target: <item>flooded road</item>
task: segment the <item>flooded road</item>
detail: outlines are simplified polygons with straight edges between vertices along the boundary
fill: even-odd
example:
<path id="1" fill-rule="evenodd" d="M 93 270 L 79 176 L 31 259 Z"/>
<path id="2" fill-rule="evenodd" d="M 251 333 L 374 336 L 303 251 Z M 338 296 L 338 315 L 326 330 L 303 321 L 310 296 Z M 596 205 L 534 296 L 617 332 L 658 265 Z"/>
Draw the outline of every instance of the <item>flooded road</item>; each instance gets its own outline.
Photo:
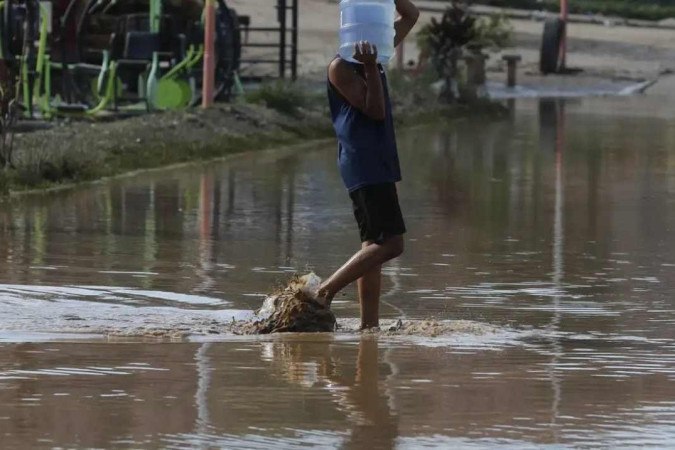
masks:
<path id="1" fill-rule="evenodd" d="M 0 204 L 0 441 L 3 447 L 278 448 L 416 448 L 667 447 L 675 438 L 675 125 L 672 112 L 652 98 L 597 99 L 514 103 L 512 115 L 500 121 L 462 121 L 444 127 L 418 128 L 399 133 L 404 179 L 399 191 L 409 230 L 406 254 L 385 269 L 383 318 L 461 320 L 495 329 L 487 333 L 459 332 L 439 337 L 339 334 L 253 338 L 224 334 L 221 324 L 249 317 L 269 290 L 295 272 L 313 269 L 326 276 L 359 246 L 349 201 L 336 174 L 334 144 L 241 156 L 225 162 L 148 173 L 74 190 Z M 358 316 L 353 289 L 334 301 L 336 315 L 343 319 Z"/>

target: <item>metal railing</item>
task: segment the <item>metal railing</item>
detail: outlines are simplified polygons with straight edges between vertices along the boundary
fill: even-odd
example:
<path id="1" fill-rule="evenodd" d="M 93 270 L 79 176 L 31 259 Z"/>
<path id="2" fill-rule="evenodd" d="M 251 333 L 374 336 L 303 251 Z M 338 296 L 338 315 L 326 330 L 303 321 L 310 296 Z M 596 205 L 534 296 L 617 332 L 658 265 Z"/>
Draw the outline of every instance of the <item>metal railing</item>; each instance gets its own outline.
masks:
<path id="1" fill-rule="evenodd" d="M 277 58 L 269 57 L 244 57 L 240 62 L 250 64 L 278 64 L 278 78 L 286 78 L 290 68 L 290 76 L 294 81 L 297 77 L 298 33 L 298 9 L 299 0 L 277 0 L 277 18 L 278 26 L 266 27 L 259 27 L 251 26 L 250 16 L 240 16 L 240 24 L 241 30 L 247 38 L 242 41 L 242 48 L 260 48 L 279 49 Z M 278 33 L 278 42 L 248 42 L 249 33 Z"/>

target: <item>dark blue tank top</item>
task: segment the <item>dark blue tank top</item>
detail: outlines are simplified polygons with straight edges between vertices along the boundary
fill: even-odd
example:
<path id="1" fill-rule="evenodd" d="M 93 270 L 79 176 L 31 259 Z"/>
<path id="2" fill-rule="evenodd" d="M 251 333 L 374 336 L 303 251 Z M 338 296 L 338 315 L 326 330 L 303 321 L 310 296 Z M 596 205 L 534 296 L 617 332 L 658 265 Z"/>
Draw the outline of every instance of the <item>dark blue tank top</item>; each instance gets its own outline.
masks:
<path id="1" fill-rule="evenodd" d="M 364 186 L 383 183 L 396 182 L 401 180 L 400 168 L 395 135 L 391 104 L 385 71 L 379 66 L 385 97 L 385 118 L 382 122 L 372 119 L 351 105 L 328 80 L 328 95 L 333 125 L 337 136 L 338 144 L 338 163 L 341 175 L 347 190 L 351 192 Z M 363 65 L 346 61 L 360 76 L 364 77 Z"/>

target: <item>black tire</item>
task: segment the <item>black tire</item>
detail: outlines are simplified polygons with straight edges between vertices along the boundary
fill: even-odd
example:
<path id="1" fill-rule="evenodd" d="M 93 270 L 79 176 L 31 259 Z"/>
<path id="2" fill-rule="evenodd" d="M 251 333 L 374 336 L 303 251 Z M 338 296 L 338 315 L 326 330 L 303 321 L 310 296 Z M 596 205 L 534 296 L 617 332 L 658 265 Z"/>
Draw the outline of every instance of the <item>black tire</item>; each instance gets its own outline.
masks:
<path id="1" fill-rule="evenodd" d="M 214 100 L 226 101 L 230 100 L 235 78 L 235 71 L 240 67 L 241 53 L 241 31 L 238 22 L 238 17 L 235 10 L 227 6 L 224 0 L 217 0 L 216 23 L 216 44 L 215 85 Z M 199 104 L 202 100 L 200 88 L 199 95 L 193 101 L 192 106 Z M 197 41 L 203 41 L 203 29 L 200 25 L 199 32 L 201 36 L 196 35 Z M 197 79 L 201 81 L 201 70 L 197 69 L 198 74 Z"/>
<path id="2" fill-rule="evenodd" d="M 218 5 L 216 25 L 216 45 L 217 51 L 215 99 L 220 100 L 229 101 L 234 81 L 235 71 L 239 68 L 241 56 L 241 33 L 238 22 L 238 17 L 236 12 L 233 8 L 229 8 L 223 0 L 218 0 Z"/>
<path id="3" fill-rule="evenodd" d="M 10 64 L 18 68 L 20 57 L 24 50 L 24 40 L 27 30 L 30 35 L 29 42 L 33 43 L 37 36 L 40 27 L 39 20 L 39 3 L 35 0 L 27 0 L 22 3 L 15 1 L 6 0 L 4 4 L 0 27 L 2 35 L 2 50 L 4 59 Z M 36 46 L 31 45 L 31 50 Z"/>
<path id="4" fill-rule="evenodd" d="M 545 22 L 540 56 L 540 70 L 542 74 L 546 74 L 558 72 L 559 68 L 560 49 L 565 30 L 565 22 L 560 18 L 549 19 Z"/>
<path id="5" fill-rule="evenodd" d="M 11 1 L 5 1 L 3 9 L 2 19 L 0 22 L 0 30 L 2 42 L 2 52 L 4 59 L 11 63 L 14 61 L 14 56 L 11 44 L 13 34 L 12 30 L 13 18 L 13 11 Z"/>

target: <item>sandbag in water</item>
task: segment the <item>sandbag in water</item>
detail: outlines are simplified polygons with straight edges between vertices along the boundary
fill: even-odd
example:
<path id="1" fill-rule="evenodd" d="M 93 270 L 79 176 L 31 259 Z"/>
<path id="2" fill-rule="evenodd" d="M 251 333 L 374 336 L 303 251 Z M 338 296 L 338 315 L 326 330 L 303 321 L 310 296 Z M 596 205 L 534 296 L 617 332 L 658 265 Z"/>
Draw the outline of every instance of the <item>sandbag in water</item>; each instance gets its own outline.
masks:
<path id="1" fill-rule="evenodd" d="M 316 300 L 316 295 L 322 280 L 313 273 L 299 277 L 294 277 L 288 282 L 287 286 L 266 297 L 261 308 L 257 313 L 258 319 L 251 326 L 251 332 L 258 334 L 264 334 L 286 332 L 333 332 L 336 328 L 336 319 L 330 308 Z"/>

